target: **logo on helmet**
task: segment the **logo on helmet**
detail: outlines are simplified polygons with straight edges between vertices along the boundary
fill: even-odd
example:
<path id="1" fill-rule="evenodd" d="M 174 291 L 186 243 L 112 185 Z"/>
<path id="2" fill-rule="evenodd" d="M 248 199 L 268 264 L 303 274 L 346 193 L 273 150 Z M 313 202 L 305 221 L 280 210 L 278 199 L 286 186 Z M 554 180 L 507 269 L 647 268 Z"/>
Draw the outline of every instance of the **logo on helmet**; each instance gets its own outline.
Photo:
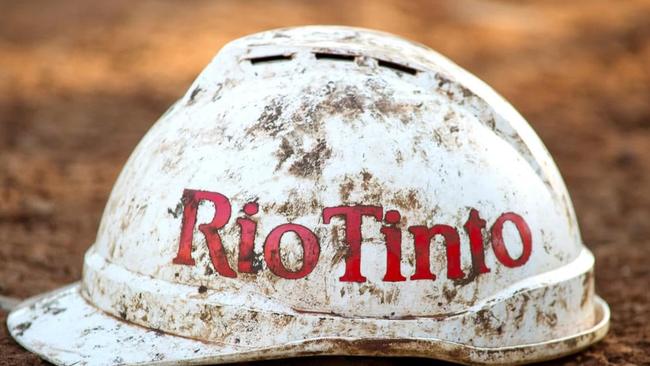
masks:
<path id="1" fill-rule="evenodd" d="M 386 272 L 382 281 L 399 282 L 408 280 L 401 272 L 402 229 L 397 227 L 402 215 L 396 210 L 384 210 L 381 206 L 364 205 L 324 207 L 322 211 L 323 224 L 329 224 L 333 219 L 342 221 L 345 225 L 345 242 L 348 248 L 345 260 L 345 272 L 338 280 L 345 282 L 366 282 L 361 272 L 362 218 L 367 217 L 384 223 L 380 230 L 386 245 Z M 221 193 L 215 192 L 185 189 L 182 198 L 184 206 L 178 252 L 172 263 L 182 265 L 196 265 L 192 255 L 192 244 L 199 204 L 202 200 L 214 203 L 215 211 L 211 222 L 198 225 L 198 230 L 204 235 L 214 270 L 223 276 L 234 278 L 238 274 L 229 264 L 219 231 L 230 221 L 232 209 L 229 199 Z M 285 223 L 275 227 L 266 236 L 263 247 L 263 256 L 268 269 L 277 276 L 287 279 L 300 279 L 310 274 L 317 265 L 320 254 L 319 239 L 311 229 L 299 224 Z M 430 270 L 430 253 L 432 240 L 439 235 L 445 240 L 447 279 L 462 280 L 467 274 L 461 269 L 461 254 L 460 237 L 457 229 L 444 223 L 431 226 L 415 225 L 407 228 L 412 237 L 415 251 L 415 270 L 409 280 L 434 280 L 438 277 Z M 491 246 L 497 260 L 503 265 L 510 268 L 520 267 L 527 262 L 532 252 L 532 236 L 529 227 L 523 217 L 513 212 L 506 212 L 499 216 L 490 228 Z M 240 237 L 237 270 L 241 273 L 256 273 L 254 244 L 258 224 L 249 218 L 258 213 L 259 208 L 257 202 L 248 202 L 243 207 L 244 217 L 237 218 L 236 222 L 240 229 Z M 463 227 L 469 238 L 472 263 L 471 273 L 475 275 L 491 272 L 484 259 L 485 245 L 482 232 L 488 223 L 481 218 L 477 209 L 471 209 L 467 220 Z M 280 244 L 283 236 L 290 231 L 300 239 L 303 252 L 302 266 L 295 271 L 284 266 L 280 256 Z M 511 256 L 504 242 L 503 227 L 506 222 L 513 223 L 521 239 L 522 251 L 517 259 Z"/>

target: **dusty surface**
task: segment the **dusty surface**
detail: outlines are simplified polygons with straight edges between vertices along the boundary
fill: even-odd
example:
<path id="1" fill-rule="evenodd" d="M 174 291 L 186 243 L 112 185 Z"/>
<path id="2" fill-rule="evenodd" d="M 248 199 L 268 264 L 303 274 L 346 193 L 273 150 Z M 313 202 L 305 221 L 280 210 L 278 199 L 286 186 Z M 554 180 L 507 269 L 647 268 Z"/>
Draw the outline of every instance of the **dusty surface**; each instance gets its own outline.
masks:
<path id="1" fill-rule="evenodd" d="M 117 173 L 135 144 L 156 118 L 175 100 L 223 43 L 241 35 L 273 27 L 313 23 L 357 25 L 394 32 L 435 48 L 487 81 L 514 104 L 537 130 L 560 166 L 573 198 L 585 240 L 597 256 L 597 289 L 613 308 L 612 329 L 605 341 L 580 354 L 562 360 L 563 364 L 621 365 L 650 363 L 650 213 L 650 21 L 650 1 L 452 1 L 435 3 L 394 1 L 329 2 L 318 5 L 300 1 L 212 2 L 113 1 L 100 3 L 80 1 L 0 1 L 0 50 L 0 295 L 27 297 L 79 279 L 83 253 L 94 238 L 102 208 Z M 0 364 L 40 364 L 39 360 L 11 341 L 3 325 L 0 329 Z M 357 358 L 323 358 L 318 364 L 352 364 Z M 388 359 L 363 359 L 365 365 L 385 365 L 405 362 Z M 272 361 L 265 364 L 279 365 L 287 362 Z"/>

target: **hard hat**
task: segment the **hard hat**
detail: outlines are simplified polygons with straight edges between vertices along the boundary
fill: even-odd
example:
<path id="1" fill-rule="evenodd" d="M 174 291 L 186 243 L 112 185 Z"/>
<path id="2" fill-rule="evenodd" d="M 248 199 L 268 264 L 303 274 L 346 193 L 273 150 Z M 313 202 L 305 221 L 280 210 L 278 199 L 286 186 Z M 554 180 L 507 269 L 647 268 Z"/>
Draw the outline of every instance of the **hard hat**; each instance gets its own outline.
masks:
<path id="1" fill-rule="evenodd" d="M 238 39 L 223 48 L 176 104 L 151 128 L 130 157 L 111 193 L 94 243 L 85 255 L 82 282 L 26 301 L 7 317 L 10 334 L 23 346 L 55 364 L 202 364 L 314 355 L 369 355 L 426 357 L 475 364 L 517 364 L 556 358 L 582 349 L 604 337 L 609 325 L 609 306 L 594 294 L 593 255 L 583 245 L 571 201 L 555 163 L 532 129 L 512 107 L 484 83 L 428 48 L 384 33 L 347 27 L 312 26 L 269 31 Z"/>

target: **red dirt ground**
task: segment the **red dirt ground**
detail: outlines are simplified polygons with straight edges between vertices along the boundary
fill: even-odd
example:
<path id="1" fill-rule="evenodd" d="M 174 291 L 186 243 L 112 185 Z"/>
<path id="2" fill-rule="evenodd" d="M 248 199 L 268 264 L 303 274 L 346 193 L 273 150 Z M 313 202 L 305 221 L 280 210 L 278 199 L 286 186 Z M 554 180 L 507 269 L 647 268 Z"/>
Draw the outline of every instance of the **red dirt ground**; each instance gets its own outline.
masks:
<path id="1" fill-rule="evenodd" d="M 442 52 L 492 85 L 520 110 L 542 137 L 562 171 L 573 198 L 586 244 L 597 254 L 597 291 L 610 303 L 613 312 L 611 332 L 603 342 L 579 354 L 549 364 L 625 365 L 650 363 L 650 143 L 650 1 L 575 0 L 571 1 L 435 1 L 357 1 L 317 2 L 297 1 L 193 1 L 12 1 L 0 1 L 0 242 L 0 295 L 27 297 L 79 279 L 84 251 L 92 243 L 102 209 L 114 179 L 137 141 L 164 110 L 184 92 L 193 78 L 225 42 L 242 35 L 274 27 L 304 24 L 346 24 L 385 30 L 411 38 Z M 8 337 L 5 326 L 0 326 L 0 364 L 17 365 L 42 364 Z M 405 361 L 385 359 L 320 358 L 306 363 L 386 365 Z M 300 364 L 300 360 L 267 362 L 271 365 Z M 0 312 L 2 325 L 7 314 Z"/>

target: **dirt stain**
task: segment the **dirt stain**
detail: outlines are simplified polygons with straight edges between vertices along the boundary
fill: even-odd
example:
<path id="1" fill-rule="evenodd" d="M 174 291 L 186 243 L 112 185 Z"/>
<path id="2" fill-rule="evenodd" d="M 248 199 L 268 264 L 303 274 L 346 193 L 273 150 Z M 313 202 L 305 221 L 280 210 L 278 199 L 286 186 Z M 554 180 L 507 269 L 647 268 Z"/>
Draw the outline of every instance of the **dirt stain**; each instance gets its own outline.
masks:
<path id="1" fill-rule="evenodd" d="M 322 168 L 324 164 L 331 156 L 331 150 L 326 144 L 325 140 L 320 139 L 312 150 L 305 153 L 289 167 L 289 172 L 300 177 L 313 177 L 311 178 L 319 177 L 322 173 Z"/>

